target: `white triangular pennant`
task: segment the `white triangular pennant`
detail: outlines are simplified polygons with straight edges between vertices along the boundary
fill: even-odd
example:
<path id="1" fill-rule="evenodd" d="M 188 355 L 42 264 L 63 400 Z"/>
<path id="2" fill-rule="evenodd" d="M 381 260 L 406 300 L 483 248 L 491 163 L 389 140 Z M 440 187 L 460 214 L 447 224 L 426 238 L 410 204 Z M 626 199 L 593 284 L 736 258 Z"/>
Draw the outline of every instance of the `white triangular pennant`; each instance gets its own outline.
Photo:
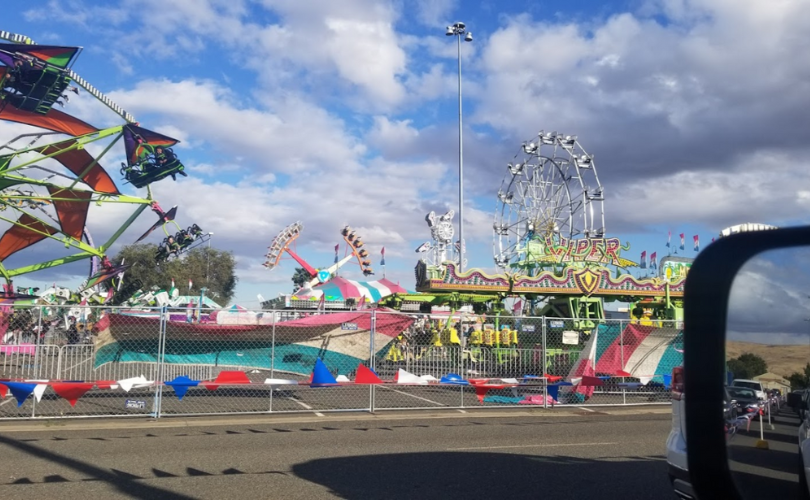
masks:
<path id="1" fill-rule="evenodd" d="M 298 385 L 299 382 L 297 380 L 285 379 L 268 378 L 263 382 L 267 385 Z"/>
<path id="2" fill-rule="evenodd" d="M 154 384 L 154 381 L 148 381 L 142 374 L 141 376 L 120 380 L 117 381 L 119 386 L 126 392 L 129 392 L 131 389 L 136 388 L 148 387 Z"/>
<path id="3" fill-rule="evenodd" d="M 411 384 L 426 385 L 429 381 L 422 379 L 422 378 L 404 370 L 400 368 L 398 372 L 397 381 L 398 384 Z"/>

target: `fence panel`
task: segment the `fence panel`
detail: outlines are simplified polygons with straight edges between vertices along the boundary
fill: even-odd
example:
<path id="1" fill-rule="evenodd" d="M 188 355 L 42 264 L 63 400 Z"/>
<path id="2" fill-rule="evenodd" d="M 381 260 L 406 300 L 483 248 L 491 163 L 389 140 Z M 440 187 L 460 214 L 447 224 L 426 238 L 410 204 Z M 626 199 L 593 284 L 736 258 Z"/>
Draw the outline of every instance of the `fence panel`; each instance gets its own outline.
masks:
<path id="1" fill-rule="evenodd" d="M 410 314 L 372 309 L 359 311 L 233 311 L 211 323 L 198 323 L 193 316 L 182 322 L 189 311 L 150 310 L 134 315 L 115 309 L 82 307 L 72 320 L 59 319 L 51 308 L 22 309 L 14 315 L 0 348 L 0 378 L 36 385 L 38 381 L 100 381 L 73 406 L 50 387 L 42 385 L 18 407 L 11 393 L 0 403 L 0 418 L 188 415 L 285 412 L 367 411 L 405 409 L 501 407 L 523 405 L 622 405 L 668 403 L 671 369 L 682 363 L 682 325 L 664 321 L 644 324 L 607 320 L 590 332 L 576 331 L 576 320 L 536 317 Z M 439 384 L 332 385 L 312 388 L 308 381 L 318 358 L 330 375 L 340 381 L 353 380 L 360 362 L 373 369 L 384 381 L 391 382 L 402 372 L 433 381 L 457 374 L 462 379 L 531 380 L 531 385 L 492 389 L 479 396 L 471 386 Z M 136 378 L 147 381 L 126 392 L 119 381 Z M 177 389 L 188 391 L 180 400 Z"/>

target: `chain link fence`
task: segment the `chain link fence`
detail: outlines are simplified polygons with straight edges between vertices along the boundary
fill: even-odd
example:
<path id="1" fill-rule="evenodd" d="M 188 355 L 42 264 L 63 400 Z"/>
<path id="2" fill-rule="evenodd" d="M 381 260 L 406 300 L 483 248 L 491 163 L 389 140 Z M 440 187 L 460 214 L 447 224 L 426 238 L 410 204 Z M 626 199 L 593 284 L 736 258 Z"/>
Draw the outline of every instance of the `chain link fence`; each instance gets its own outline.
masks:
<path id="1" fill-rule="evenodd" d="M 668 403 L 672 368 L 682 364 L 683 342 L 682 325 L 671 322 L 603 320 L 587 331 L 576 319 L 446 314 L 406 314 L 390 310 L 332 311 L 222 311 L 200 321 L 194 310 L 142 309 L 137 311 L 89 307 L 60 310 L 50 307 L 16 308 L 4 318 L 0 360 L 0 418 L 203 415 L 284 412 L 376 411 L 380 410 L 564 405 L 585 406 Z M 338 384 L 311 385 L 313 369 L 318 358 Z M 375 385 L 353 384 L 360 364 L 373 370 L 384 383 Z M 18 404 L 19 390 L 29 394 Z"/>

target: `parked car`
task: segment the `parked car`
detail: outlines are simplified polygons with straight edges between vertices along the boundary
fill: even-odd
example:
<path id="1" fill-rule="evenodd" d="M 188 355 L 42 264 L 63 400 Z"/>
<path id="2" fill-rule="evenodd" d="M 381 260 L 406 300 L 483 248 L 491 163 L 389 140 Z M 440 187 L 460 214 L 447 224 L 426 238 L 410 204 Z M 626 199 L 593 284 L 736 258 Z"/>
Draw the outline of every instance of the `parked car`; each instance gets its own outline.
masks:
<path id="1" fill-rule="evenodd" d="M 798 415 L 799 411 L 799 404 L 803 395 L 805 391 L 805 389 L 795 390 L 787 394 L 787 405 L 791 407 Z"/>
<path id="2" fill-rule="evenodd" d="M 736 413 L 740 416 L 747 416 L 752 414 L 756 415 L 761 408 L 761 402 L 754 390 L 744 387 L 739 387 L 731 386 L 726 389 L 731 398 L 735 402 Z"/>
<path id="3" fill-rule="evenodd" d="M 798 411 L 800 419 L 803 421 L 808 419 L 808 414 L 810 411 L 810 389 L 805 389 L 802 395 L 801 400 L 799 404 L 799 411 Z"/>
<path id="4" fill-rule="evenodd" d="M 798 433 L 799 455 L 799 471 L 798 471 L 800 486 L 800 490 L 806 498 L 810 497 L 810 488 L 807 487 L 810 482 L 810 410 L 810 401 L 808 401 L 808 395 L 810 395 L 810 390 L 804 390 L 801 399 L 798 404 L 798 409 L 803 416 Z"/>
<path id="5" fill-rule="evenodd" d="M 691 499 L 695 498 L 691 485 L 687 464 L 685 406 L 685 398 L 683 378 L 683 367 L 677 367 L 673 370 L 672 379 L 672 427 L 667 442 L 667 458 L 670 481 L 677 496 L 684 499 Z M 726 387 L 724 399 L 724 416 L 726 423 L 725 427 L 727 440 L 736 433 L 736 421 L 738 414 L 738 402 L 731 393 L 731 387 Z M 741 391 L 755 392 L 746 388 L 735 388 Z"/>
<path id="6" fill-rule="evenodd" d="M 757 397 L 761 400 L 766 401 L 768 400 L 766 393 L 760 381 L 745 379 L 736 379 L 732 382 L 731 386 L 738 387 L 743 387 L 747 388 L 752 389 L 756 392 Z"/>

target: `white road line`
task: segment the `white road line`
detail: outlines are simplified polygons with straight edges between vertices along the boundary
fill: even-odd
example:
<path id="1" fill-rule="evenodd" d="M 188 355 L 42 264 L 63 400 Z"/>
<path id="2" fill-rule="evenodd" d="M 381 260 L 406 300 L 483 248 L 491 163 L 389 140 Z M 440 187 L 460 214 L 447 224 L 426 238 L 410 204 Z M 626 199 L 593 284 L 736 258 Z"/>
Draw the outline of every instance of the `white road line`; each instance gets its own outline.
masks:
<path id="1" fill-rule="evenodd" d="M 588 408 L 582 407 L 576 407 L 579 409 L 584 410 L 590 412 L 594 412 L 596 411 Z"/>
<path id="2" fill-rule="evenodd" d="M 311 406 L 291 396 L 287 398 L 297 403 L 306 409 L 310 410 L 314 409 Z M 325 415 L 324 414 L 317 411 L 315 411 L 314 414 L 320 417 L 324 417 Z"/>
<path id="3" fill-rule="evenodd" d="M 550 444 L 519 445 L 501 446 L 470 447 L 460 448 L 450 448 L 445 451 L 457 451 L 478 450 L 501 449 L 523 448 L 542 447 L 559 447 L 582 446 L 614 445 L 621 444 L 618 442 L 589 442 L 587 443 L 572 443 Z"/>
<path id="4" fill-rule="evenodd" d="M 378 387 L 388 390 L 424 401 L 440 406 L 448 406 L 438 402 L 425 398 L 404 392 L 393 388 L 382 386 Z"/>

